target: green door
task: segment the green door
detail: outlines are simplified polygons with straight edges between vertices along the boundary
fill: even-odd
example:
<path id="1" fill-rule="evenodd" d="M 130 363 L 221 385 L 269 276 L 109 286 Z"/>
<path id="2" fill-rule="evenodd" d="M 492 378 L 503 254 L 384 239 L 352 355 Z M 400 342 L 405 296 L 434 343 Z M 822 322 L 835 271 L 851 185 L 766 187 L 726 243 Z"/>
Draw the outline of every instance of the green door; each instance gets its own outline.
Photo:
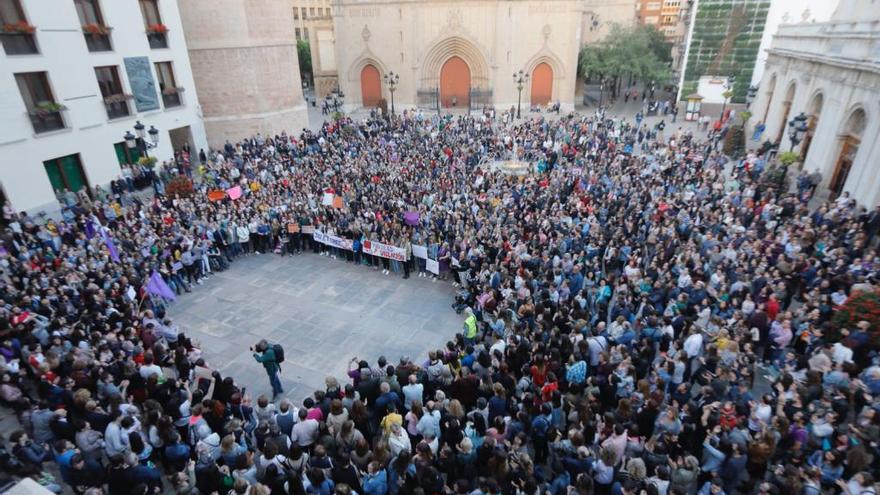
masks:
<path id="1" fill-rule="evenodd" d="M 78 154 L 74 154 L 50 160 L 44 161 L 44 167 L 54 190 L 61 190 L 68 189 L 73 192 L 77 192 L 84 187 L 88 188 L 88 183 L 81 165 Z"/>
<path id="2" fill-rule="evenodd" d="M 59 159 L 64 176 L 65 176 L 68 187 L 71 191 L 78 192 L 84 187 L 88 187 L 87 181 L 81 165 L 79 159 L 78 155 L 69 155 Z"/>
<path id="3" fill-rule="evenodd" d="M 44 166 L 54 191 L 63 191 L 66 187 L 64 179 L 58 166 L 58 160 L 49 160 L 44 162 Z"/>

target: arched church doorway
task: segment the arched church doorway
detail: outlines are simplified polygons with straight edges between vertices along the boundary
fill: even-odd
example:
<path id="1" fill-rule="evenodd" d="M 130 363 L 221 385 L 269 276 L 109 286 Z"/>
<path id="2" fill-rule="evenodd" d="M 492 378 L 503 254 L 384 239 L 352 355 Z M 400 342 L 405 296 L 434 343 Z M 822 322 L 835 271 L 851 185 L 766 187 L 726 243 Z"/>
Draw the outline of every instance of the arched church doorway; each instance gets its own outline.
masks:
<path id="1" fill-rule="evenodd" d="M 367 64 L 361 71 L 361 85 L 362 105 L 365 107 L 377 107 L 381 98 L 381 81 L 379 72 L 377 68 L 371 64 Z"/>
<path id="2" fill-rule="evenodd" d="M 846 184 L 848 177 L 858 152 L 863 133 L 866 127 L 866 115 L 863 109 L 859 108 L 852 112 L 844 125 L 840 138 L 840 150 L 834 172 L 832 176 L 829 188 L 831 199 L 834 199 L 842 193 Z"/>
<path id="3" fill-rule="evenodd" d="M 467 63 L 461 58 L 457 56 L 453 56 L 446 61 L 443 65 L 440 72 L 440 93 L 441 105 L 445 108 L 468 108 L 471 77 L 470 69 Z"/>
<path id="4" fill-rule="evenodd" d="M 532 75 L 531 92 L 531 105 L 546 105 L 550 103 L 552 96 L 553 70 L 547 63 L 540 63 L 535 68 Z"/>

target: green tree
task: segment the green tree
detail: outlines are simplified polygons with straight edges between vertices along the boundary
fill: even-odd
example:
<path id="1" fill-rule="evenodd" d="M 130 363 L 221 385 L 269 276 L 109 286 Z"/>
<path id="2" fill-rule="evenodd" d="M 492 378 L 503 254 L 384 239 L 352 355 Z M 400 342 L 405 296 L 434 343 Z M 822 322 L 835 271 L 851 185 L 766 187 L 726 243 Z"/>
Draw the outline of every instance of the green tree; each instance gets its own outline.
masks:
<path id="1" fill-rule="evenodd" d="M 625 27 L 615 24 L 607 36 L 597 43 L 584 46 L 579 53 L 579 72 L 583 77 L 597 79 L 609 79 L 613 81 L 612 90 L 616 95 L 618 85 L 624 77 L 631 76 L 637 80 L 644 82 L 656 81 L 661 84 L 669 81 L 670 73 L 668 62 L 661 54 L 666 53 L 665 58 L 671 58 L 671 52 L 667 49 L 665 39 L 661 44 L 658 40 L 662 39 L 662 34 L 652 27 L 641 26 Z"/>
<path id="2" fill-rule="evenodd" d="M 647 36 L 650 47 L 660 61 L 666 64 L 670 64 L 672 61 L 672 49 L 673 45 L 671 42 L 667 41 L 665 35 L 654 26 L 652 25 L 641 25 L 636 28 L 637 31 L 642 31 L 641 35 Z"/>
<path id="3" fill-rule="evenodd" d="M 300 73 L 302 81 L 305 81 L 311 84 L 312 76 L 312 64 L 310 46 L 309 42 L 306 40 L 297 40 L 297 50 Z"/>

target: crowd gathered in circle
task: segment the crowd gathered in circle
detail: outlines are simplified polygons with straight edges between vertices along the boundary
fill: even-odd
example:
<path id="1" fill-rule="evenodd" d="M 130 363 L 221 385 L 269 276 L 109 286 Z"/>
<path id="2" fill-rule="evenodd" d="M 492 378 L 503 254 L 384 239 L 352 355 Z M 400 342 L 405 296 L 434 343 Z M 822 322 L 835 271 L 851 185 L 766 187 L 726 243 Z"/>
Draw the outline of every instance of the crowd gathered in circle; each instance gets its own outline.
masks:
<path id="1" fill-rule="evenodd" d="M 841 325 L 833 317 L 850 298 L 877 290 L 880 209 L 867 211 L 846 196 L 816 207 L 764 179 L 769 164 L 756 154 L 734 163 L 713 149 L 714 139 L 596 114 L 514 120 L 508 115 L 441 116 L 409 112 L 393 118 L 337 119 L 314 132 L 255 137 L 170 164 L 151 178 L 160 194 L 174 175 L 196 177 L 193 194 L 135 195 L 130 175 L 88 195 L 63 194 L 63 220 L 47 220 L 4 209 L 5 230 L 0 248 L 0 402 L 17 414 L 21 428 L 4 438 L 0 464 L 7 479 L 30 477 L 54 492 L 134 494 L 496 495 L 766 495 L 873 494 L 880 458 L 880 363 L 872 314 Z M 450 342 L 426 356 L 353 359 L 346 381 L 328 376 L 325 387 L 299 403 L 287 399 L 273 378 L 274 396 L 249 397 L 243 384 L 210 368 L 211 349 L 202 349 L 164 314 L 168 301 L 244 255 L 295 255 L 310 251 L 391 272 L 455 280 L 455 307 L 467 316 L 461 329 L 449 329 Z M 254 356 L 274 378 L 283 342 L 258 342 Z M 408 256 L 403 262 L 362 253 L 367 240 L 402 247 Z M 307 226 L 353 241 L 351 251 L 314 242 Z M 521 176 L 492 165 L 512 156 L 535 167 Z M 425 245 L 437 274 L 411 248 Z M 208 197 L 239 186 L 241 197 Z M 341 205 L 322 202 L 326 190 L 341 198 Z M 211 389 L 193 385 L 205 374 L 214 380 Z"/>

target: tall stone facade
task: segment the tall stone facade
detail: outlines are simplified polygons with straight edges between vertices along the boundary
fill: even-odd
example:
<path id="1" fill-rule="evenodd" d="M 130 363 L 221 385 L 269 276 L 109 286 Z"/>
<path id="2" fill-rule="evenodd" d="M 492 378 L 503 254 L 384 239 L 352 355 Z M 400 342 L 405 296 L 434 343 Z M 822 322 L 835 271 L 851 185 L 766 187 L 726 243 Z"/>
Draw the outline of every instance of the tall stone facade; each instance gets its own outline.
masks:
<path id="1" fill-rule="evenodd" d="M 780 26 L 772 42 L 756 99 L 751 105 L 751 130 L 762 123 L 765 127 L 758 140 L 749 140 L 749 147 L 756 147 L 765 141 L 779 144 L 781 150 L 792 150 L 800 156 L 802 169 L 811 173 L 818 171 L 823 176 L 817 194 L 820 198 L 831 199 L 845 193 L 867 207 L 872 208 L 880 203 L 880 144 L 880 54 L 876 40 L 880 39 L 880 11 L 877 7 L 877 0 L 841 0 L 829 22 L 791 24 Z M 792 141 L 790 122 L 802 114 L 807 123 L 807 130 L 800 140 Z"/>
<path id="2" fill-rule="evenodd" d="M 403 0 L 380 1 L 364 0 L 336 0 L 333 5 L 334 32 L 339 85 L 345 94 L 345 106 L 350 109 L 364 106 L 364 102 L 392 101 L 384 76 L 392 71 L 400 76 L 395 96 L 397 109 L 415 106 L 423 108 L 481 108 L 486 107 L 507 108 L 518 103 L 520 94 L 512 76 L 521 70 L 530 76 L 521 93 L 522 107 L 527 111 L 530 104 L 561 103 L 563 110 L 574 106 L 578 53 L 584 36 L 585 0 L 521 0 L 517 1 Z M 633 20 L 635 2 L 630 1 L 627 15 Z M 610 24 L 610 19 L 600 18 L 597 25 Z"/>
<path id="3" fill-rule="evenodd" d="M 308 118 L 298 66 L 292 0 L 178 0 L 194 79 L 198 92 L 209 144 L 214 147 L 220 146 L 227 140 L 235 140 L 261 132 L 265 134 L 284 132 L 298 133 L 307 124 Z"/>

